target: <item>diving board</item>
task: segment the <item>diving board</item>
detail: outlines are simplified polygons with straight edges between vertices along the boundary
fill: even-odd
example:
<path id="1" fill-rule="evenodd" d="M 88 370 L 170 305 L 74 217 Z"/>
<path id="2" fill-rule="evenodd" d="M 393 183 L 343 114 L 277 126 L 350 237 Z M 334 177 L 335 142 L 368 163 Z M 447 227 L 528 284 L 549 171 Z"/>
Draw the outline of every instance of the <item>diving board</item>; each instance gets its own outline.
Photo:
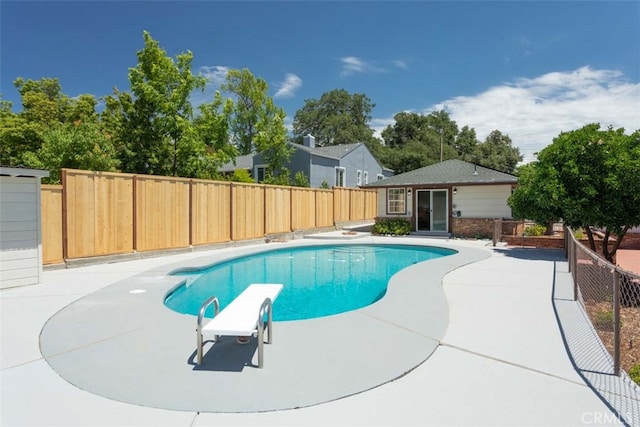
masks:
<path id="1" fill-rule="evenodd" d="M 221 336 L 250 336 L 257 335 L 258 341 L 258 367 L 263 368 L 263 361 L 264 331 L 265 327 L 264 316 L 267 315 L 268 344 L 272 343 L 272 305 L 284 287 L 282 284 L 251 284 L 227 306 L 220 312 L 219 307 L 219 301 L 217 297 L 210 297 L 201 306 L 197 322 L 197 365 L 203 364 L 203 335 L 213 335 L 215 341 Z M 214 317 L 203 326 L 204 315 L 207 306 L 214 304 Z"/>

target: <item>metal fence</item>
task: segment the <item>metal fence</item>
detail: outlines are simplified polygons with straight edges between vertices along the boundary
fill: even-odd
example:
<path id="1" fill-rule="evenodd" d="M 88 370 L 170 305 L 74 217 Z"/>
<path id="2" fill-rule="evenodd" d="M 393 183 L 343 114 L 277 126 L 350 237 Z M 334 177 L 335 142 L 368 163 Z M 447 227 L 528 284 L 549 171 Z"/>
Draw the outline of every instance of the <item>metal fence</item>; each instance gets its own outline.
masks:
<path id="1" fill-rule="evenodd" d="M 579 242 L 571 231 L 565 228 L 565 248 L 574 285 L 574 299 L 581 303 L 604 345 L 612 356 L 614 365 L 614 374 L 619 376 L 621 368 L 627 371 L 638 362 L 640 355 L 640 275 L 624 270 L 602 258 Z"/>

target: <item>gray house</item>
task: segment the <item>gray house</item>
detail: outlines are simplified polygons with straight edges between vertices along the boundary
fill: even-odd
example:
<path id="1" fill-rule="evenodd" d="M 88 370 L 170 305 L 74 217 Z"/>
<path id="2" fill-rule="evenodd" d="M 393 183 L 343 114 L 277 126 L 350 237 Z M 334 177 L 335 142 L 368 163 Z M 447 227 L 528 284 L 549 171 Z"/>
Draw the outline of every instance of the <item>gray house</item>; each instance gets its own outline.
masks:
<path id="1" fill-rule="evenodd" d="M 360 143 L 320 147 L 315 147 L 315 137 L 308 135 L 303 138 L 304 145 L 289 143 L 294 151 L 286 166 L 293 176 L 298 172 L 303 172 L 307 177 L 311 187 L 320 187 L 324 181 L 330 187 L 334 186 L 345 187 L 358 187 L 393 176 L 393 171 L 382 167 L 364 144 Z M 230 173 L 238 169 L 247 169 L 257 182 L 263 182 L 268 165 L 261 154 L 250 155 L 237 157 L 235 164 L 229 162 L 219 170 L 224 173 Z"/>
<path id="2" fill-rule="evenodd" d="M 507 201 L 518 181 L 516 176 L 459 160 L 447 160 L 370 184 L 364 188 L 378 188 L 378 218 L 405 218 L 410 220 L 414 231 L 429 234 L 451 234 L 461 237 L 485 236 L 492 234 L 494 219 L 508 219 L 513 216 Z"/>

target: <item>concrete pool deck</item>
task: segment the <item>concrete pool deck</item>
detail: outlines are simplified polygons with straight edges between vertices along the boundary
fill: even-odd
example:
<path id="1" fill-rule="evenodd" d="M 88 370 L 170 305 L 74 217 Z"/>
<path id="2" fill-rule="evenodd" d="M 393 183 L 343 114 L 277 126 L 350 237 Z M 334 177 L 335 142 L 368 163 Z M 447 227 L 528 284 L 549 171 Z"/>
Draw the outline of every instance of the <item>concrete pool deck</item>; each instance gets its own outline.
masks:
<path id="1" fill-rule="evenodd" d="M 100 320 L 106 306 L 122 302 L 121 296 L 163 295 L 172 285 L 162 274 L 175 263 L 198 265 L 203 257 L 210 259 L 257 249 L 272 249 L 274 244 L 230 248 L 46 272 L 42 285 L 5 290 L 0 293 L 2 324 L 1 425 L 492 425 L 554 425 L 615 424 L 620 414 L 612 412 L 612 406 L 589 388 L 565 351 L 564 330 L 558 327 L 554 299 L 567 304 L 566 298 L 556 298 L 554 286 L 567 285 L 554 280 L 563 261 L 559 252 L 485 248 L 486 242 L 368 238 L 356 242 L 424 243 L 468 251 L 477 258 L 446 274 L 442 280 L 443 300 L 448 308 L 448 325 L 438 326 L 435 316 L 428 328 L 413 319 L 407 323 L 421 329 L 401 331 L 405 324 L 374 319 L 375 310 L 385 309 L 374 304 L 358 315 L 373 323 L 364 329 L 347 329 L 363 319 L 348 319 L 324 326 L 353 339 L 313 340 L 324 329 L 322 324 L 312 328 L 297 327 L 295 322 L 277 322 L 273 345 L 266 346 L 264 371 L 251 366 L 251 346 L 236 346 L 237 359 L 227 359 L 226 369 L 195 371 L 189 361 L 195 346 L 195 318 L 172 313 L 158 301 L 158 306 L 172 315 L 157 327 L 168 328 L 162 336 L 154 336 L 144 318 L 150 308 L 133 298 L 130 309 Z M 211 407 L 197 409 L 197 405 L 215 405 L 223 381 L 242 395 L 242 402 L 260 400 L 272 402 L 297 391 L 301 409 L 245 413 L 206 413 Z M 173 380 L 163 386 L 148 379 L 165 376 L 168 369 L 203 381 L 190 389 Z M 294 362 L 306 368 L 287 379 L 268 375 L 286 367 L 287 357 L 305 357 Z M 179 410 L 167 410 L 163 399 L 175 406 L 175 391 L 182 393 L 182 400 L 196 406 Z M 334 368 L 330 378 L 313 370 L 321 361 Z M 401 274 L 424 280 L 424 271 L 408 269 Z M 358 385 L 352 393 L 335 394 L 345 384 Z M 150 402 L 134 402 L 141 389 L 143 397 L 154 399 L 159 409 Z M 388 358 L 395 351 L 408 348 L 408 354 Z M 121 397 L 109 395 L 110 387 L 121 390 Z M 362 380 L 376 379 L 371 387 L 362 387 Z M 403 316 L 409 311 L 393 311 L 384 315 Z M 129 290 L 145 288 L 145 294 L 128 294 Z M 130 352 L 122 355 L 121 344 L 129 345 Z M 65 380 L 68 376 L 81 383 L 74 386 Z M 305 395 L 306 390 L 317 390 L 317 395 Z M 304 350 L 306 342 L 319 346 Z M 634 396 L 629 411 L 636 412 Z M 403 356 L 412 361 L 404 367 Z M 245 408 L 222 412 L 242 412 Z"/>

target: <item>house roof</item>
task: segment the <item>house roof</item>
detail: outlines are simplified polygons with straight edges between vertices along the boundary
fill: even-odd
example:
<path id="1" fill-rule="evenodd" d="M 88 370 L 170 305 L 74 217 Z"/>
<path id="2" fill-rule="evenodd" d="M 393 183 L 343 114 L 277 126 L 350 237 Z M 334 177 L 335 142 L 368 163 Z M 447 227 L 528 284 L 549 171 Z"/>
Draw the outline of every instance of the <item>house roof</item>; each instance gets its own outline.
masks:
<path id="1" fill-rule="evenodd" d="M 291 143 L 290 145 L 293 147 L 320 157 L 335 159 L 339 160 L 354 150 L 361 145 L 361 143 L 347 144 L 336 145 L 319 147 L 314 147 L 312 148 L 304 145 Z"/>
<path id="2" fill-rule="evenodd" d="M 471 163 L 466 162 L 459 160 L 448 160 L 421 168 L 381 180 L 364 186 L 365 187 L 379 187 L 440 184 L 515 184 L 518 180 L 516 176 Z"/>
<path id="3" fill-rule="evenodd" d="M 315 156 L 337 160 L 340 160 L 363 144 L 361 143 L 345 144 L 312 148 L 301 144 L 289 143 L 291 147 L 307 152 Z M 254 157 L 258 154 L 254 153 L 247 155 L 239 156 L 235 158 L 235 162 L 229 162 L 223 165 L 219 169 L 220 172 L 233 172 L 234 170 L 243 169 L 249 170 L 253 169 Z M 393 172 L 393 170 L 383 167 L 385 171 Z"/>
<path id="4" fill-rule="evenodd" d="M 223 165 L 219 168 L 219 172 L 231 172 L 242 169 L 249 170 L 253 170 L 253 158 L 256 154 L 250 154 L 248 155 L 237 156 L 234 161 L 229 162 Z"/>

